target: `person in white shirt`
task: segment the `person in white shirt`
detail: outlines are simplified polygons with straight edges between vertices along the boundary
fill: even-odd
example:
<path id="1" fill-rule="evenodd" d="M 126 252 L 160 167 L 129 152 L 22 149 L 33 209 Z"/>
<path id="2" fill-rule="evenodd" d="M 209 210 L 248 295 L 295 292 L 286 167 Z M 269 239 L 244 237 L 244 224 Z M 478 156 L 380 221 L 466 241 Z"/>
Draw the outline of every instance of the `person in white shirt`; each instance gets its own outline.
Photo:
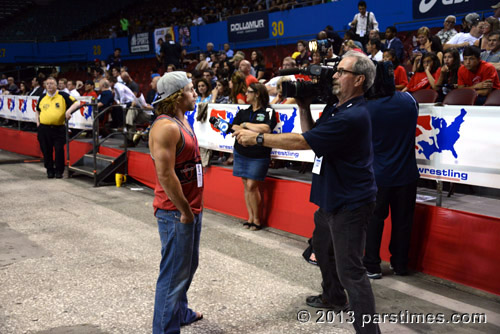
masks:
<path id="1" fill-rule="evenodd" d="M 125 105 L 125 108 L 129 108 L 134 101 L 135 103 L 137 99 L 134 93 L 125 84 L 117 82 L 117 78 L 109 75 L 108 79 L 114 92 L 114 99 L 117 104 Z M 112 127 L 117 128 L 122 127 L 124 122 L 123 111 L 121 108 L 114 108 L 111 110 L 112 122 Z"/>
<path id="2" fill-rule="evenodd" d="M 381 50 L 381 43 L 380 39 L 376 38 L 371 38 L 368 42 L 366 46 L 367 52 L 368 57 L 373 60 L 378 61 L 382 61 L 383 59 L 383 53 Z"/>
<path id="3" fill-rule="evenodd" d="M 443 50 L 446 50 L 450 48 L 456 48 L 459 50 L 461 57 L 462 61 L 462 54 L 465 47 L 472 45 L 478 40 L 481 35 L 481 30 L 479 26 L 480 21 L 479 17 L 471 22 L 470 31 L 469 33 L 458 33 L 451 38 L 443 47 Z"/>
<path id="4" fill-rule="evenodd" d="M 68 82 L 66 78 L 62 78 L 58 80 L 57 89 L 60 91 L 62 91 L 68 94 L 70 94 L 70 92 L 67 88 L 67 82 Z"/>
<path id="5" fill-rule="evenodd" d="M 69 90 L 69 94 L 74 97 L 80 97 L 81 95 L 76 88 L 76 86 L 73 80 L 68 80 L 67 83 L 67 89 Z"/>
<path id="6" fill-rule="evenodd" d="M 375 16 L 373 12 L 367 12 L 367 6 L 365 1 L 359 1 L 358 6 L 359 13 L 355 15 L 353 20 L 349 24 L 349 26 L 354 29 L 356 34 L 360 40 L 360 41 L 365 42 L 367 41 L 369 32 L 371 30 L 375 30 L 379 32 L 378 23 Z"/>

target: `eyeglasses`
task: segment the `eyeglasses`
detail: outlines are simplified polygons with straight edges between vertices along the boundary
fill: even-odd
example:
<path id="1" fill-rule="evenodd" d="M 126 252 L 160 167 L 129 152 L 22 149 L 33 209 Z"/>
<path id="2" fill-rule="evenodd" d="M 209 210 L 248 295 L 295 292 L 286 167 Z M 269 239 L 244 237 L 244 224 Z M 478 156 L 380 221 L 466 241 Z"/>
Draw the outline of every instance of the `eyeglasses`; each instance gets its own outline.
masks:
<path id="1" fill-rule="evenodd" d="M 339 77 L 343 75 L 345 73 L 350 73 L 354 75 L 361 75 L 361 73 L 359 73 L 352 71 L 341 68 L 338 68 L 337 72 L 339 75 Z"/>
<path id="2" fill-rule="evenodd" d="M 247 89 L 246 94 L 254 93 L 256 92 L 252 90 L 248 90 Z"/>

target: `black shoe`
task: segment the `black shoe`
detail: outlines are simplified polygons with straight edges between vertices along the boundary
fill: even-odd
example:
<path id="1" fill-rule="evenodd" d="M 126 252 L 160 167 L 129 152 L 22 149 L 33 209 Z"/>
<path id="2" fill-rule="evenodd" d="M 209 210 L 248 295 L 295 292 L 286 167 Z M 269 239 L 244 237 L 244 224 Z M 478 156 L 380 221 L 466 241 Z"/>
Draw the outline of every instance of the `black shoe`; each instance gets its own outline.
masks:
<path id="1" fill-rule="evenodd" d="M 316 308 L 321 308 L 334 310 L 336 312 L 344 311 L 348 311 L 349 309 L 349 303 L 347 303 L 343 305 L 339 305 L 331 304 L 322 297 L 322 295 L 318 295 L 316 296 L 310 296 L 306 298 L 306 304 L 309 306 Z"/>
<path id="2" fill-rule="evenodd" d="M 51 179 L 55 177 L 55 176 L 54 172 L 47 172 L 47 178 Z"/>
<path id="3" fill-rule="evenodd" d="M 63 174 L 61 173 L 55 173 L 55 178 L 59 179 L 63 178 Z"/>

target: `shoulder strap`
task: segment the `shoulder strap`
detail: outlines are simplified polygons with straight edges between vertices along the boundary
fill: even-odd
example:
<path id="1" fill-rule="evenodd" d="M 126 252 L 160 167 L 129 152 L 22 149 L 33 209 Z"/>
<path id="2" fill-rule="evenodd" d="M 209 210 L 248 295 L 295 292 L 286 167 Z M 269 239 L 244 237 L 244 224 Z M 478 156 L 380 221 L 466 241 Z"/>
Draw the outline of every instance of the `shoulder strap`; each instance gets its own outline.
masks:
<path id="1" fill-rule="evenodd" d="M 182 142 L 181 146 L 180 147 L 176 152 L 176 156 L 178 156 L 182 151 L 185 146 L 185 139 L 182 130 L 181 126 L 170 116 L 163 114 L 161 115 L 159 115 L 151 125 L 151 129 L 152 129 L 155 123 L 159 120 L 163 119 L 167 119 L 171 121 L 177 125 L 178 127 Z"/>
<path id="2" fill-rule="evenodd" d="M 370 18 L 370 12 L 367 12 L 366 30 L 366 33 L 369 33 L 370 29 L 370 22 L 369 24 Z"/>

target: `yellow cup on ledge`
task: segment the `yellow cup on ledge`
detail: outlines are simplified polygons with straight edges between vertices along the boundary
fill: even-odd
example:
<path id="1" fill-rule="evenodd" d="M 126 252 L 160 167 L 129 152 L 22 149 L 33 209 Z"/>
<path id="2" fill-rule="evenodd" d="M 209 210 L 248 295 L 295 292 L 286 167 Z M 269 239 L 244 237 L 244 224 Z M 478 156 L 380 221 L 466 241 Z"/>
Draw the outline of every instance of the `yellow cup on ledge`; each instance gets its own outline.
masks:
<path id="1" fill-rule="evenodd" d="M 116 172 L 115 177 L 116 187 L 121 187 L 122 185 L 122 184 L 126 182 L 126 176 L 125 174 L 117 173 Z"/>

